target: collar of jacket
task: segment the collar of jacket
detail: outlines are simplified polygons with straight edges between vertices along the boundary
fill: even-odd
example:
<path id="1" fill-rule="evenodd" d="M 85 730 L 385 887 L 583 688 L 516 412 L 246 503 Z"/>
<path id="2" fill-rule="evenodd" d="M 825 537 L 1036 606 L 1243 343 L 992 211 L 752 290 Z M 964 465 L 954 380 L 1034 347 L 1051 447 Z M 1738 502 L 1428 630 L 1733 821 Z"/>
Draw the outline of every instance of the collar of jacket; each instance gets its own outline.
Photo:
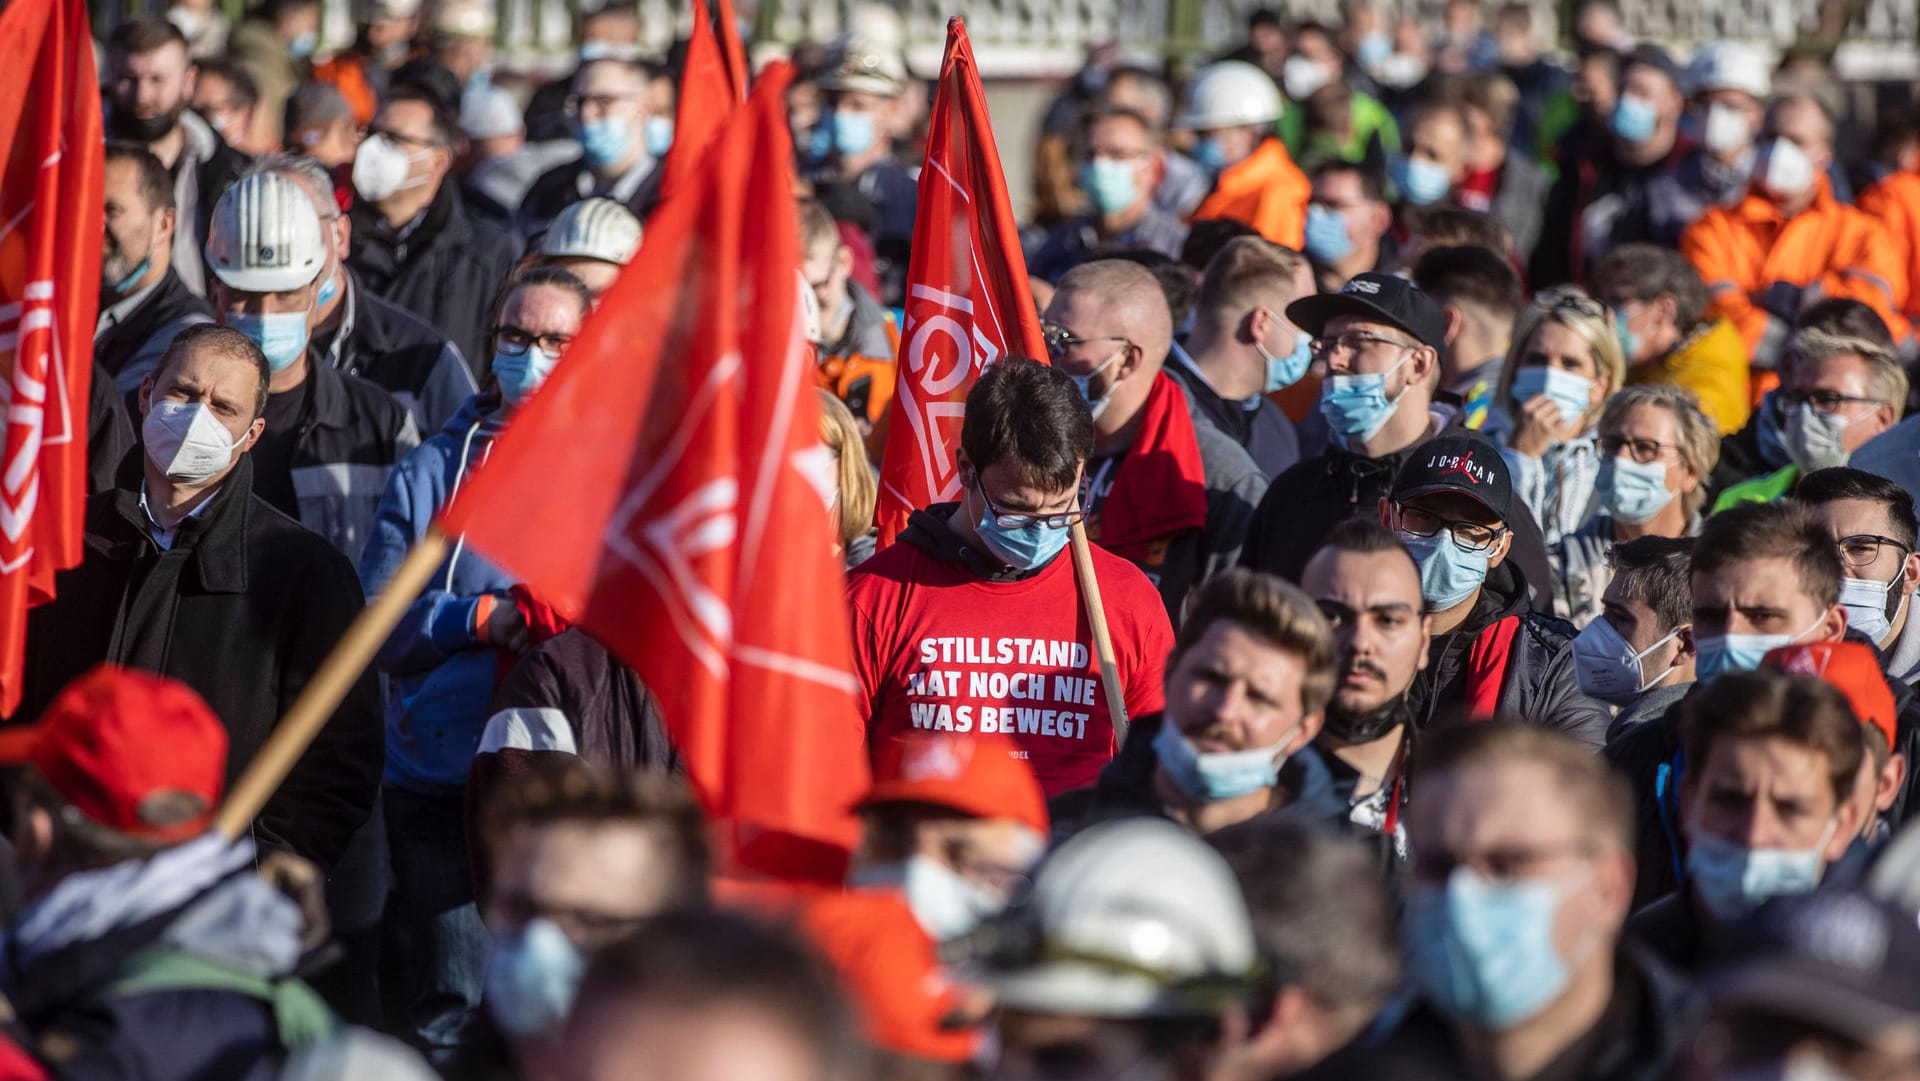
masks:
<path id="1" fill-rule="evenodd" d="M 1783 225 L 1802 217 L 1830 213 L 1837 205 L 1832 195 L 1830 180 L 1823 174 L 1816 175 L 1814 199 L 1807 207 L 1791 218 L 1787 217 L 1772 201 L 1757 193 L 1749 193 L 1738 205 L 1738 217 L 1745 223 Z"/>
<path id="2" fill-rule="evenodd" d="M 191 549 L 200 588 L 209 593 L 245 593 L 248 584 L 247 537 L 251 520 L 252 452 L 243 455 L 222 481 L 207 512 L 181 521 L 172 550 Z M 128 558 L 138 546 L 151 544 L 140 502 L 140 486 L 144 479 L 144 451 L 138 446 L 122 464 L 113 499 L 115 533 L 89 538 L 89 547 L 97 546 L 111 558 Z"/>
<path id="3" fill-rule="evenodd" d="M 356 202 L 353 212 L 356 238 L 365 230 L 369 240 L 377 240 L 381 246 L 390 250 L 403 247 L 410 252 L 417 252 L 433 245 L 444 237 L 447 243 L 460 247 L 468 238 L 470 229 L 456 192 L 457 183 L 443 179 L 437 192 L 427 207 L 419 226 L 402 239 L 399 228 L 392 226 L 371 202 Z"/>

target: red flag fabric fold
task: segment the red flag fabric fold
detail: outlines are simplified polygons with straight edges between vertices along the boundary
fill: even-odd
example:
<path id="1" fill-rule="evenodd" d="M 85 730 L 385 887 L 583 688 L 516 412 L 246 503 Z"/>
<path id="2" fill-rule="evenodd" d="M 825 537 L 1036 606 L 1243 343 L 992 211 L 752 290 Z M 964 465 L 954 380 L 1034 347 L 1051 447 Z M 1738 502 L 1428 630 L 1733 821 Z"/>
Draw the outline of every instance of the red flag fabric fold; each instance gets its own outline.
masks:
<path id="1" fill-rule="evenodd" d="M 961 492 L 955 461 L 966 394 L 981 371 L 1004 355 L 1023 355 L 1045 362 L 1047 356 L 980 80 L 963 22 L 958 16 L 949 20 L 947 47 L 932 108 L 926 161 L 919 180 L 917 215 L 909 269 L 904 328 L 896 370 L 896 390 L 882 464 L 878 519 L 881 546 L 891 542 L 915 509 L 958 498 Z"/>
<path id="2" fill-rule="evenodd" d="M 704 154 L 723 129 L 744 96 L 735 86 L 724 47 L 717 41 L 706 0 L 692 0 L 693 19 L 677 93 L 673 144 L 666 156 L 660 199 L 666 200 L 699 175 Z"/>
<path id="3" fill-rule="evenodd" d="M 443 513 L 442 525 L 514 574 L 637 671 L 655 693 L 702 804 L 720 824 L 727 868 L 836 881 L 859 831 L 850 809 L 868 784 L 863 731 L 857 718 L 843 582 L 829 511 L 835 488 L 832 455 L 821 444 L 810 352 L 799 318 L 799 247 L 784 100 L 790 69 L 771 71 L 706 156 L 701 179 L 656 210 L 641 252 L 593 313 L 547 383 L 516 414 L 482 466 Z"/>
<path id="4" fill-rule="evenodd" d="M 0 444 L 0 717 L 19 707 L 27 608 L 52 598 L 56 572 L 79 564 L 83 554 L 88 413 L 103 231 L 103 140 L 99 90 L 86 11 L 82 0 L 20 0 L 0 10 L 0 54 L 9 60 L 0 70 L 0 206 L 0 407 L 4 407 L 5 431 Z"/>

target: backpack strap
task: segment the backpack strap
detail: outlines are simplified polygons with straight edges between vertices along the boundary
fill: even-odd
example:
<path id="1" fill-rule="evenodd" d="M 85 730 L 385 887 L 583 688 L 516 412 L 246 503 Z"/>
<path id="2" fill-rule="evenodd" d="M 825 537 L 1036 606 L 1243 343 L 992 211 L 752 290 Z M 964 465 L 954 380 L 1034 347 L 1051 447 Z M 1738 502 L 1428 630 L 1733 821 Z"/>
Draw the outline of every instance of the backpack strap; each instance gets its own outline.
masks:
<path id="1" fill-rule="evenodd" d="M 334 1033 L 338 1022 L 318 994 L 297 978 L 268 978 L 227 966 L 182 950 L 163 948 L 144 952 L 131 959 L 105 993 L 107 998 L 119 998 L 154 992 L 203 990 L 232 992 L 258 1000 L 271 1008 L 282 1047 L 290 1050 L 313 1043 Z"/>

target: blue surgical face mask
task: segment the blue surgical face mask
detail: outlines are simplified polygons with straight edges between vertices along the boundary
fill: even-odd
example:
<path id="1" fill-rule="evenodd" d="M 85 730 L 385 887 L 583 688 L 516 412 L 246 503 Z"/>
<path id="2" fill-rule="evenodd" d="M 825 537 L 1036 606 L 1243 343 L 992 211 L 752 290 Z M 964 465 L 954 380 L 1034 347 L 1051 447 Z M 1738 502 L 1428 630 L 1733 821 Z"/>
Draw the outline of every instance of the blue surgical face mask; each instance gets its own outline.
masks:
<path id="1" fill-rule="evenodd" d="M 1687 875 L 1697 897 L 1712 916 L 1726 922 L 1745 916 L 1773 897 L 1809 893 L 1819 884 L 1825 866 L 1824 851 L 1838 825 L 1831 821 L 1818 842 L 1808 850 L 1771 848 L 1751 849 L 1704 832 L 1691 838 L 1686 859 Z"/>
<path id="2" fill-rule="evenodd" d="M 1237 752 L 1200 753 L 1170 719 L 1165 719 L 1155 736 L 1154 747 L 1161 767 L 1175 786 L 1190 798 L 1202 802 L 1217 802 L 1235 799 L 1274 786 L 1286 757 L 1282 749 L 1292 733 L 1269 747 Z"/>
<path id="3" fill-rule="evenodd" d="M 308 310 L 295 312 L 254 313 L 230 313 L 225 316 L 226 325 L 242 333 L 260 347 L 272 372 L 278 373 L 290 367 L 303 355 L 308 339 Z"/>
<path id="4" fill-rule="evenodd" d="M 116 282 L 105 283 L 109 294 L 116 297 L 123 297 L 132 292 L 134 288 L 151 267 L 151 254 L 144 260 L 129 271 L 129 273 Z"/>
<path id="5" fill-rule="evenodd" d="M 1644 144 L 1653 138 L 1658 124 L 1657 108 L 1653 103 L 1632 95 L 1621 95 L 1610 119 L 1610 127 L 1614 134 L 1627 143 L 1635 145 Z"/>
<path id="6" fill-rule="evenodd" d="M 1651 520 L 1671 503 L 1676 495 L 1666 487 L 1666 464 L 1661 461 L 1642 463 L 1616 456 L 1602 461 L 1596 483 L 1602 505 L 1609 515 L 1617 521 L 1638 526 Z"/>
<path id="7" fill-rule="evenodd" d="M 648 116 L 643 123 L 644 140 L 649 154 L 657 158 L 665 156 L 673 144 L 675 131 L 675 122 L 672 117 L 662 116 Z"/>
<path id="8" fill-rule="evenodd" d="M 1287 356 L 1277 356 L 1268 351 L 1263 344 L 1256 339 L 1253 344 L 1265 363 L 1265 379 L 1262 393 L 1272 393 L 1298 382 L 1305 375 L 1311 364 L 1312 337 L 1296 327 L 1294 347 Z"/>
<path id="9" fill-rule="evenodd" d="M 1305 226 L 1305 251 L 1312 258 L 1324 264 L 1334 263 L 1352 254 L 1353 248 L 1344 211 L 1329 209 L 1317 203 L 1309 203 Z"/>
<path id="10" fill-rule="evenodd" d="M 315 308 L 322 308 L 331 302 L 340 292 L 339 275 L 331 271 L 327 272 L 317 295 Z"/>
<path id="11" fill-rule="evenodd" d="M 1614 313 L 1614 326 L 1624 357 L 1628 364 L 1632 364 L 1643 343 L 1641 336 L 1631 331 L 1628 326 L 1628 320 L 1625 312 L 1617 309 Z"/>
<path id="12" fill-rule="evenodd" d="M 1077 180 L 1080 187 L 1088 196 L 1095 209 L 1104 214 L 1112 214 L 1132 207 L 1138 200 L 1140 192 L 1134 164 L 1095 156 L 1081 166 Z"/>
<path id="13" fill-rule="evenodd" d="M 834 151 L 843 158 L 860 155 L 874 146 L 878 139 L 878 134 L 874 116 L 870 113 L 836 109 L 827 114 L 830 121 L 831 144 Z"/>
<path id="14" fill-rule="evenodd" d="M 1488 563 L 1490 551 L 1468 552 L 1454 541 L 1449 530 L 1443 529 L 1436 536 L 1429 538 L 1418 537 L 1403 531 L 1399 535 L 1418 565 L 1423 597 L 1434 612 L 1445 611 L 1467 600 L 1484 584 L 1489 570 Z"/>
<path id="15" fill-rule="evenodd" d="M 1871 579 L 1842 578 L 1839 599 L 1847 614 L 1848 626 L 1872 639 L 1877 647 L 1891 633 L 1893 617 L 1907 601 L 1907 595 L 1901 594 L 1897 605 L 1890 603 L 1894 585 L 1902 579 L 1897 573 L 1894 579 L 1887 581 Z"/>
<path id="16" fill-rule="evenodd" d="M 1777 389 L 1765 397 L 1754 421 L 1757 433 L 1756 440 L 1763 461 L 1774 470 L 1791 464 L 1792 456 L 1786 442 L 1785 429 L 1785 411 Z"/>
<path id="17" fill-rule="evenodd" d="M 317 31 L 307 30 L 296 36 L 287 46 L 288 54 L 295 59 L 305 59 L 313 55 L 317 48 L 318 40 Z"/>
<path id="18" fill-rule="evenodd" d="M 1111 403 L 1111 391 L 1118 382 L 1108 385 L 1097 400 L 1092 395 L 1092 380 L 1108 368 L 1121 360 L 1126 354 L 1127 345 L 1123 345 L 1112 356 L 1085 375 L 1069 375 L 1083 399 L 1088 402 L 1092 418 L 1097 421 Z"/>
<path id="19" fill-rule="evenodd" d="M 604 116 L 577 123 L 577 136 L 582 146 L 585 159 L 591 167 L 603 168 L 617 163 L 625 158 L 631 146 L 631 126 L 625 118 Z"/>
<path id="20" fill-rule="evenodd" d="M 1577 424 L 1591 407 L 1589 398 L 1594 381 L 1565 370 L 1545 365 L 1533 365 L 1517 369 L 1512 384 L 1512 397 L 1517 404 L 1527 402 L 1543 393 L 1558 406 L 1562 424 Z"/>
<path id="21" fill-rule="evenodd" d="M 1728 671 L 1752 671 L 1757 669 L 1766 653 L 1776 648 L 1791 644 L 1816 629 L 1825 618 L 1824 613 L 1799 633 L 1769 635 L 1735 634 L 1716 636 L 1696 636 L 1697 659 L 1696 664 L 1697 679 L 1704 682 Z"/>
<path id="22" fill-rule="evenodd" d="M 1227 167 L 1223 147 L 1215 136 L 1206 136 L 1196 141 L 1191 154 L 1193 160 L 1209 174 L 1216 176 Z"/>
<path id="23" fill-rule="evenodd" d="M 1356 48 L 1355 58 L 1362 68 L 1371 70 L 1377 67 L 1393 54 L 1394 49 L 1391 37 L 1385 31 L 1374 31 L 1364 36 Z"/>
<path id="24" fill-rule="evenodd" d="M 530 1039 L 554 1033 L 567 1016 L 586 965 L 575 945 L 551 921 L 535 918 L 520 929 L 497 938 L 488 952 L 484 982 L 484 1000 L 490 1014 L 506 1034 L 517 1039 Z"/>
<path id="25" fill-rule="evenodd" d="M 1415 205 L 1429 205 L 1438 202 L 1446 196 L 1452 185 L 1446 169 L 1437 163 L 1424 158 L 1402 157 L 1395 171 L 1395 181 L 1405 199 Z"/>
<path id="26" fill-rule="evenodd" d="M 1038 522 L 1019 528 L 1006 528 L 999 525 L 983 494 L 981 494 L 982 512 L 976 522 L 976 530 L 983 544 L 996 556 L 1011 566 L 1024 571 L 1034 571 L 1049 564 L 1067 545 L 1071 527 L 1053 528 Z"/>
<path id="27" fill-rule="evenodd" d="M 1443 885 L 1418 886 L 1409 893 L 1403 932 L 1412 978 L 1429 999 L 1444 1012 L 1490 1030 L 1505 1031 L 1538 1015 L 1564 992 L 1570 981 L 1570 968 L 1554 944 L 1554 925 L 1562 899 L 1572 891 L 1552 880 L 1491 881 L 1465 866 L 1455 868 Z"/>
<path id="28" fill-rule="evenodd" d="M 1592 620 L 1573 640 L 1571 648 L 1577 684 L 1583 693 L 1614 706 L 1624 707 L 1677 670 L 1677 661 L 1650 678 L 1644 672 L 1645 658 L 1681 633 L 1681 628 L 1676 628 L 1643 650 L 1636 652 L 1603 615 Z"/>
<path id="29" fill-rule="evenodd" d="M 1329 376 L 1323 387 L 1320 403 L 1321 412 L 1331 428 L 1350 441 L 1364 442 L 1378 433 L 1392 417 L 1400 401 L 1412 386 L 1403 387 L 1399 395 L 1388 399 L 1385 389 L 1388 379 L 1413 356 L 1414 350 L 1410 348 L 1404 357 L 1385 372 Z"/>
<path id="30" fill-rule="evenodd" d="M 536 345 L 530 345 L 518 355 L 496 350 L 492 363 L 492 369 L 505 400 L 511 406 L 518 406 L 544 383 L 556 366 L 559 356 L 545 352 Z"/>

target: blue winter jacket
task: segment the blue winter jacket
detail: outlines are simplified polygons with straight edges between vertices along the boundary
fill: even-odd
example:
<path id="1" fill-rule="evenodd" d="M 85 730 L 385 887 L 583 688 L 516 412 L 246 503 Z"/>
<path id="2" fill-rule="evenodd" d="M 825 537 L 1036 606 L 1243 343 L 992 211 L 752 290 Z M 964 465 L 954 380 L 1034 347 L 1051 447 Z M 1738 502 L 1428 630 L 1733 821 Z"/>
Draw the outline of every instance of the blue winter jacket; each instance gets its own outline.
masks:
<path id="1" fill-rule="evenodd" d="M 461 791 L 488 716 L 499 654 L 476 637 L 475 614 L 481 596 L 504 597 L 515 580 L 456 539 L 422 595 L 413 601 L 374 661 L 383 676 L 388 747 L 384 783 L 414 792 L 444 795 Z M 358 572 L 370 602 L 384 590 L 413 544 L 424 536 L 432 520 L 468 472 L 484 459 L 504 420 L 498 394 L 479 394 L 468 399 L 442 430 L 409 453 L 391 473 Z"/>

